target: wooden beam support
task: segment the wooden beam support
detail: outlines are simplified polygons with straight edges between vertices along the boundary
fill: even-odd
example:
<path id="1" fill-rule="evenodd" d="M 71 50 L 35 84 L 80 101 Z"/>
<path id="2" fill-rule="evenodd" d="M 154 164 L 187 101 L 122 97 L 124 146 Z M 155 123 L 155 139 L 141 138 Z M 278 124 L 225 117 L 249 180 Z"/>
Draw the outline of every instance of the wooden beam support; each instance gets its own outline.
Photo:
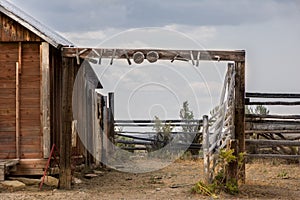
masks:
<path id="1" fill-rule="evenodd" d="M 60 165 L 59 188 L 62 189 L 71 189 L 71 156 L 72 134 L 72 123 L 73 119 L 72 112 L 72 95 L 74 80 L 75 82 L 76 73 L 78 69 L 76 65 L 76 60 L 72 58 L 62 58 L 62 67 L 61 71 L 62 75 L 61 86 L 62 90 L 61 109 L 61 124 L 62 128 L 60 134 Z"/>
<path id="2" fill-rule="evenodd" d="M 42 136 L 43 152 L 43 156 L 44 158 L 48 158 L 50 153 L 51 144 L 50 131 L 50 79 L 49 48 L 49 44 L 45 42 L 42 42 L 40 49 L 40 58 L 42 75 L 41 79 L 40 90 L 41 95 L 40 102 L 40 107 L 42 115 L 41 116 L 41 124 Z"/>
<path id="3" fill-rule="evenodd" d="M 84 59 L 91 58 L 95 58 L 99 59 L 99 55 L 101 55 L 101 58 L 106 58 L 111 59 L 113 55 L 115 59 L 124 59 L 128 60 L 133 58 L 133 54 L 137 52 L 142 52 L 146 56 L 149 52 L 153 51 L 158 53 L 160 60 L 169 60 L 173 61 L 175 60 L 190 61 L 192 57 L 200 60 L 221 61 L 234 61 L 245 62 L 245 50 L 228 51 L 198 50 L 173 50 L 151 49 L 112 49 L 90 48 L 84 48 L 64 47 L 62 50 L 63 57 L 79 57 Z M 78 52 L 83 52 L 79 55 Z"/>
<path id="4" fill-rule="evenodd" d="M 245 152 L 245 62 L 235 62 L 235 69 L 236 73 L 235 80 L 235 104 L 234 102 L 235 108 L 234 120 L 235 134 L 235 139 L 237 140 L 238 144 L 238 150 L 237 154 Z M 240 178 L 243 183 L 245 182 L 245 164 L 244 162 L 240 169 Z"/>

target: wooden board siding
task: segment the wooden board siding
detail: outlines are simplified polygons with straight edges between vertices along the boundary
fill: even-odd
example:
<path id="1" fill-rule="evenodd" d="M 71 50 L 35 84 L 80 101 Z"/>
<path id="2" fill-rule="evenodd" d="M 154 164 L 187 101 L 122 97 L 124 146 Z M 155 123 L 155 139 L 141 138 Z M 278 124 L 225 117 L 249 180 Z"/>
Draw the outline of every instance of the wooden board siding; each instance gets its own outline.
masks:
<path id="1" fill-rule="evenodd" d="M 15 82 L 16 76 L 16 63 L 18 60 L 18 43 L 0 43 L 0 52 L 1 50 L 0 59 L 0 67 L 1 71 L 0 76 L 0 143 L 1 141 L 0 150 L 0 159 L 11 159 L 16 157 L 15 129 L 16 125 L 15 121 L 16 113 L 16 105 L 15 101 L 16 97 L 16 80 Z"/>
<path id="2" fill-rule="evenodd" d="M 13 41 L 34 41 L 38 42 L 42 39 L 15 21 L 5 15 L 1 13 L 0 14 L 0 41 L 12 42 Z"/>
<path id="3" fill-rule="evenodd" d="M 21 159 L 42 158 L 43 154 L 42 149 L 42 138 L 40 116 L 40 83 L 41 79 L 40 68 L 40 43 L 22 43 L 22 69 L 20 79 L 20 97 L 21 101 L 20 110 L 20 128 L 21 132 L 20 143 L 20 153 Z M 25 134 L 29 132 L 33 132 L 30 136 Z"/>
<path id="4" fill-rule="evenodd" d="M 41 82 L 40 73 L 40 43 L 22 43 L 21 48 L 22 49 L 21 54 L 22 57 L 21 62 L 20 87 L 20 158 L 23 159 L 42 158 L 43 155 L 42 150 L 42 141 L 40 115 L 40 80 Z M 0 58 L 0 134 L 0 159 L 9 159 L 16 158 L 16 62 L 18 62 L 18 43 L 6 43 L 0 42 L 0 49 L 1 53 Z"/>

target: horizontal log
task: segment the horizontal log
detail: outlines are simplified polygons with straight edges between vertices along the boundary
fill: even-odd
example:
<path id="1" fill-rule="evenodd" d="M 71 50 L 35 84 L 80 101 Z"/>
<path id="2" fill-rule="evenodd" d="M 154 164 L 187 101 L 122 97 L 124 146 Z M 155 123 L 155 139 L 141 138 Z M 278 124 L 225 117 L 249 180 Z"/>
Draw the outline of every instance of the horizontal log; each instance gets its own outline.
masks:
<path id="1" fill-rule="evenodd" d="M 300 94 L 298 93 L 255 93 L 247 92 L 246 95 L 247 98 L 300 98 Z"/>
<path id="2" fill-rule="evenodd" d="M 289 159 L 300 159 L 300 155 L 289 155 L 273 154 L 247 154 L 244 156 L 248 157 L 257 158 L 274 158 Z"/>
<path id="3" fill-rule="evenodd" d="M 157 132 L 152 131 L 144 132 L 146 131 L 141 132 L 143 131 L 140 132 L 136 131 L 115 131 L 115 133 L 120 133 L 135 134 L 157 134 Z M 196 134 L 200 133 L 203 134 L 200 132 L 181 132 L 175 131 L 177 132 L 169 132 L 172 134 Z"/>
<path id="4" fill-rule="evenodd" d="M 151 49 L 114 49 L 86 48 L 82 48 L 64 47 L 62 54 L 65 57 L 74 57 L 78 56 L 85 59 L 88 58 L 99 58 L 99 55 L 102 55 L 102 58 L 107 58 L 111 59 L 114 54 L 114 59 L 132 59 L 134 53 L 141 52 L 146 56 L 148 52 L 153 51 L 157 52 L 159 55 L 159 59 L 164 60 L 179 60 L 188 61 L 192 59 L 191 51 L 195 60 L 198 56 L 198 52 L 200 52 L 199 60 L 204 60 L 227 61 L 241 61 L 239 62 L 245 61 L 245 50 L 229 51 L 217 51 L 207 50 L 209 51 L 201 50 L 173 50 Z M 76 54 L 81 51 L 80 55 Z"/>
<path id="5" fill-rule="evenodd" d="M 260 139 L 258 140 L 246 139 L 246 144 L 250 144 L 263 145 L 280 146 L 280 145 L 285 146 L 300 146 L 300 141 L 283 140 L 272 140 Z"/>
<path id="6" fill-rule="evenodd" d="M 258 101 L 247 101 L 246 100 L 245 105 L 276 105 L 289 106 L 293 106 L 300 105 L 300 101 L 287 102 L 285 101 L 267 101 L 269 102 L 265 101 L 264 102 Z"/>
<path id="7" fill-rule="evenodd" d="M 272 133 L 276 134 L 274 133 L 289 134 L 300 134 L 300 129 L 298 130 L 293 130 L 295 129 L 291 130 L 262 130 L 254 129 L 256 130 L 252 129 L 254 130 L 245 130 L 246 135 L 247 134 L 254 133 Z"/>
<path id="8" fill-rule="evenodd" d="M 300 130 L 300 125 L 299 121 L 298 123 L 287 122 L 289 123 L 282 123 L 278 122 L 278 123 L 274 121 L 270 121 L 272 122 L 246 122 L 245 127 L 246 130 L 251 130 L 256 131 L 254 130 L 267 131 L 271 132 L 274 131 L 287 130 L 296 131 Z"/>
<path id="9" fill-rule="evenodd" d="M 117 127 L 115 126 L 124 127 L 151 127 L 155 126 L 155 123 L 140 123 L 134 124 L 136 123 L 115 123 L 114 126 Z M 179 126 L 192 127 L 199 126 L 199 124 L 183 124 L 178 123 L 174 124 L 174 123 L 169 125 L 174 126 Z M 161 125 L 164 126 L 164 124 Z"/>
<path id="10" fill-rule="evenodd" d="M 148 142 L 144 141 L 146 142 L 139 141 L 136 141 L 132 140 L 134 141 L 126 140 L 115 140 L 115 143 L 129 144 L 140 145 L 151 145 L 152 143 L 153 142 Z"/>
<path id="11" fill-rule="evenodd" d="M 252 114 L 247 114 L 245 116 L 247 121 L 248 119 L 246 118 L 254 119 L 252 118 L 257 118 L 261 119 L 265 118 L 272 119 L 300 119 L 300 115 L 268 115 Z"/>
<path id="12" fill-rule="evenodd" d="M 169 120 L 158 120 L 162 123 L 202 123 L 202 120 L 176 120 L 173 119 Z M 126 123 L 154 123 L 157 121 L 155 120 L 115 120 L 116 125 L 117 124 Z"/>
<path id="13" fill-rule="evenodd" d="M 300 125 L 300 121 L 298 120 L 291 120 L 285 119 L 287 120 L 281 119 L 283 120 L 277 119 L 269 119 L 253 118 L 247 118 L 246 121 L 246 123 L 251 123 L 256 124 L 254 123 L 269 124 L 283 125 L 281 126 L 288 125 L 286 126 L 291 125 Z"/>
<path id="14" fill-rule="evenodd" d="M 147 150 L 147 148 L 145 147 L 121 147 L 121 149 L 130 151 L 141 150 Z"/>
<path id="15" fill-rule="evenodd" d="M 129 135 L 119 134 L 115 134 L 118 136 L 120 136 L 134 139 L 146 141 L 157 141 L 155 139 L 147 138 L 143 138 L 135 136 Z"/>

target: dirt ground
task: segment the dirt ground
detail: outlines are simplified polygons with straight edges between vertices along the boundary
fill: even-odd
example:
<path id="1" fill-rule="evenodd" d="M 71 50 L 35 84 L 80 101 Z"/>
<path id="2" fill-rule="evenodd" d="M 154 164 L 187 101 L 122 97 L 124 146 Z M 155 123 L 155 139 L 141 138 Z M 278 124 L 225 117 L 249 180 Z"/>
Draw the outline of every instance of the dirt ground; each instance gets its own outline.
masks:
<path id="1" fill-rule="evenodd" d="M 155 172 L 142 174 L 133 174 L 120 172 L 113 170 L 104 170 L 98 177 L 90 179 L 81 178 L 83 183 L 74 185 L 72 190 L 67 191 L 44 187 L 43 191 L 39 191 L 37 186 L 28 186 L 24 189 L 17 191 L 12 191 L 4 188 L 0 188 L 0 199 L 10 200 L 11 199 L 42 199 L 46 200 L 51 199 L 87 199 L 91 200 L 98 199 L 165 199 L 211 199 L 211 198 L 191 193 L 191 187 L 203 177 L 203 165 L 202 160 L 178 160 L 169 166 L 161 170 Z M 300 164 L 287 164 L 283 162 L 275 160 L 259 160 L 246 165 L 246 184 L 240 186 L 240 194 L 233 196 L 226 194 L 220 194 L 218 199 L 300 199 Z"/>

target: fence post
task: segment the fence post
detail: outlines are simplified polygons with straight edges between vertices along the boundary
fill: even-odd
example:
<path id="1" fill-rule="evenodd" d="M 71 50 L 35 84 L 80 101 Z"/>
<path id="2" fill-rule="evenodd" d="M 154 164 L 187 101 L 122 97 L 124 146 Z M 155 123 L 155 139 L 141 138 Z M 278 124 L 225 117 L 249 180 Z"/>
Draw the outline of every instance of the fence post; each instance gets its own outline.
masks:
<path id="1" fill-rule="evenodd" d="M 210 170 L 210 165 L 209 148 L 209 130 L 208 117 L 209 116 L 205 115 L 203 117 L 203 148 L 204 164 L 204 168 L 203 166 L 204 172 L 204 178 L 205 176 L 204 182 L 207 184 L 211 183 Z"/>
<path id="2" fill-rule="evenodd" d="M 109 94 L 108 92 L 108 123 L 108 128 L 107 137 L 108 141 L 107 152 L 110 156 L 113 152 L 114 148 L 114 93 L 110 92 Z"/>
<path id="3" fill-rule="evenodd" d="M 103 96 L 103 103 L 102 107 L 103 115 L 103 135 L 102 139 L 103 143 L 102 156 L 102 160 L 104 164 L 107 164 L 108 154 L 108 141 L 109 129 L 108 116 L 109 118 L 107 103 L 107 96 Z"/>
<path id="4" fill-rule="evenodd" d="M 245 152 L 245 61 L 241 61 L 243 62 L 235 62 L 235 73 L 236 71 L 235 80 L 235 89 L 234 104 L 235 108 L 234 115 L 234 124 L 235 132 L 234 136 L 237 141 L 238 148 L 237 149 L 237 154 L 244 152 Z M 244 184 L 245 182 L 245 163 L 244 161 L 241 167 L 240 165 L 239 176 L 239 177 Z"/>

